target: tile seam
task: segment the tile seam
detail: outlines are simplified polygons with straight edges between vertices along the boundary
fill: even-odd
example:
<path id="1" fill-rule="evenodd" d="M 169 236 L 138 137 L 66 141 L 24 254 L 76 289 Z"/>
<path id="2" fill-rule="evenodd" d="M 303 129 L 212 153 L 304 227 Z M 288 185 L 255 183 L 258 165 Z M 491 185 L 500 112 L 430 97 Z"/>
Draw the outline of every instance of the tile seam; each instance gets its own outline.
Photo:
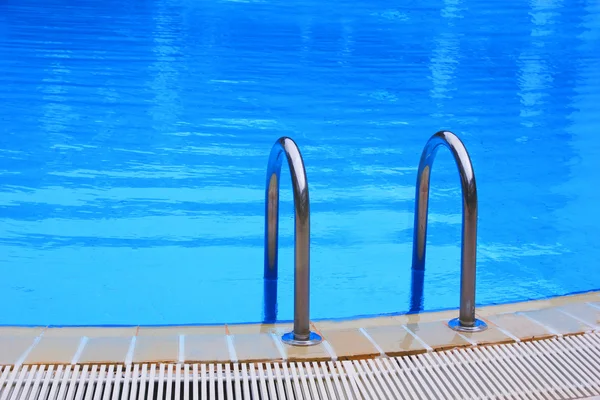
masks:
<path id="1" fill-rule="evenodd" d="M 551 327 L 532 317 L 528 315 L 523 312 L 518 312 L 514 314 L 516 315 L 520 315 L 524 317 L 537 324 L 545 329 L 550 333 L 557 336 L 558 337 L 562 337 L 563 335 Z"/>
<path id="2" fill-rule="evenodd" d="M 426 351 L 428 352 L 432 352 L 433 350 L 433 348 L 426 343 L 426 342 L 413 332 L 404 324 L 403 323 L 402 328 L 403 328 L 416 340 L 423 345 Z"/>
<path id="3" fill-rule="evenodd" d="M 126 353 L 125 364 L 127 365 L 131 365 L 133 359 L 137 336 L 133 336 L 131 339 L 127 354 Z"/>
<path id="4" fill-rule="evenodd" d="M 178 358 L 178 362 L 182 364 L 185 360 L 185 335 L 180 333 L 179 338 Z"/>
<path id="5" fill-rule="evenodd" d="M 15 367 L 18 367 L 22 365 L 31 352 L 37 345 L 41 340 L 44 334 L 45 330 L 44 330 L 36 337 L 34 339 L 32 343 L 17 360 L 15 363 Z"/>
<path id="6" fill-rule="evenodd" d="M 79 345 L 71 361 L 71 365 L 77 364 L 80 358 L 83 351 L 89 340 L 88 336 L 83 336 L 80 341 Z"/>
<path id="7" fill-rule="evenodd" d="M 490 321 L 489 322 L 494 325 L 494 328 L 512 339 L 516 342 L 518 343 L 521 342 L 521 339 L 514 335 L 508 330 L 501 327 L 495 323 Z"/>
<path id="8" fill-rule="evenodd" d="M 599 326 L 595 324 L 591 324 L 578 317 L 567 311 L 562 309 L 563 308 L 557 308 L 558 311 L 571 318 L 590 328 L 589 331 L 591 331 L 599 328 Z"/>
<path id="9" fill-rule="evenodd" d="M 584 304 L 586 304 L 596 309 L 599 309 L 600 311 L 600 306 L 598 305 L 596 305 L 591 302 L 587 302 Z"/>
<path id="10" fill-rule="evenodd" d="M 478 342 L 474 339 L 472 339 L 462 334 L 461 332 L 453 330 L 455 334 L 462 338 L 466 341 L 472 346 L 477 346 L 478 344 Z M 450 327 L 449 329 L 451 329 Z"/>
<path id="11" fill-rule="evenodd" d="M 382 356 L 386 356 L 385 352 L 383 350 L 370 335 L 366 332 L 365 328 L 362 328 L 362 327 L 358 329 L 362 334 L 375 348 L 380 354 Z"/>
<path id="12" fill-rule="evenodd" d="M 337 361 L 338 359 L 337 355 L 335 351 L 331 345 L 328 341 L 324 339 L 322 342 L 322 344 L 326 351 L 329 355 L 332 361 Z"/>
<path id="13" fill-rule="evenodd" d="M 234 363 L 238 362 L 238 359 L 234 343 L 234 339 L 232 335 L 226 335 L 226 337 L 230 359 L 231 362 Z"/>
<path id="14" fill-rule="evenodd" d="M 287 352 L 283 344 L 280 340 L 277 334 L 273 333 L 269 333 L 282 358 L 283 362 L 286 362 L 288 358 L 287 356 Z"/>

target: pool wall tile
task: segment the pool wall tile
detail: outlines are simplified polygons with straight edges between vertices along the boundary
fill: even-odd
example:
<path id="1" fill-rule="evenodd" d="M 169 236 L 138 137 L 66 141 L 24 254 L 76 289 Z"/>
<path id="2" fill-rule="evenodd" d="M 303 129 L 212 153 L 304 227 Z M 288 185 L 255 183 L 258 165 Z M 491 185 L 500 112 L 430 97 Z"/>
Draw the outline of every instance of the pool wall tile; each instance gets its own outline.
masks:
<path id="1" fill-rule="evenodd" d="M 334 320 L 327 320 L 315 321 L 314 324 L 318 330 L 333 330 L 354 329 L 358 327 L 362 327 L 364 328 L 378 326 L 398 326 L 410 323 L 414 323 L 429 322 L 441 320 L 449 320 L 458 316 L 458 310 L 451 310 L 449 311 L 444 311 L 416 314 L 409 314 L 394 316 L 386 316 L 371 318 L 355 319 L 338 321 Z"/>
<path id="2" fill-rule="evenodd" d="M 47 329 L 44 327 L 23 327 L 8 326 L 4 327 L 0 327 L 0 336 L 11 336 L 32 337 L 36 337 L 43 333 Z"/>
<path id="3" fill-rule="evenodd" d="M 293 328 L 293 324 L 289 323 L 282 324 L 241 324 L 227 325 L 227 329 L 229 334 L 261 334 L 259 333 L 269 334 L 273 333 L 278 334 L 283 334 L 289 332 L 291 332 Z"/>
<path id="4" fill-rule="evenodd" d="M 374 318 L 351 320 L 344 320 L 340 321 L 332 320 L 328 320 L 314 321 L 313 324 L 319 331 L 328 330 L 330 331 L 337 330 L 356 329 L 358 327 L 381 326 L 400 325 L 404 323 L 404 319 L 397 317 L 382 317 L 378 318 Z"/>
<path id="5" fill-rule="evenodd" d="M 137 334 L 139 336 L 166 336 L 181 335 L 216 334 L 226 334 L 226 325 L 220 325 L 218 326 L 179 326 L 157 327 L 139 327 Z"/>
<path id="6" fill-rule="evenodd" d="M 498 314 L 522 312 L 548 308 L 562 306 L 568 304 L 593 301 L 597 301 L 600 294 L 600 292 L 593 292 L 577 295 L 561 296 L 547 299 L 522 302 L 482 307 L 477 309 L 477 314 L 484 317 Z"/>
<path id="7" fill-rule="evenodd" d="M 49 328 L 44 331 L 44 337 L 87 337 L 128 337 L 135 336 L 138 329 L 137 327 L 114 328 L 110 327 L 105 328 L 101 327 L 71 327 L 69 328 Z"/>
<path id="8" fill-rule="evenodd" d="M 403 322 L 400 323 L 404 325 L 441 321 L 449 321 L 454 318 L 458 317 L 458 310 L 447 310 L 449 311 L 444 311 L 428 313 L 409 314 L 397 317 Z"/>

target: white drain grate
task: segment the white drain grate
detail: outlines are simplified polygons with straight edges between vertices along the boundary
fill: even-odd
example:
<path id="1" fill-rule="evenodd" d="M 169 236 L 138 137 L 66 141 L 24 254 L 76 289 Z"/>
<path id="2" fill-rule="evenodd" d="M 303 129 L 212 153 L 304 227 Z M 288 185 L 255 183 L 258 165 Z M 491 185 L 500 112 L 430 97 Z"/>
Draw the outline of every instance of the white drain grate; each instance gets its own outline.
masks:
<path id="1" fill-rule="evenodd" d="M 600 333 L 589 333 L 581 335 L 510 344 L 464 348 L 443 352 L 434 352 L 411 356 L 335 362 L 276 363 L 194 364 L 77 365 L 0 367 L 0 400 L 34 399 L 47 400 L 84 400 L 189 399 L 200 400 L 223 399 L 444 399 L 456 398 L 467 399 L 498 398 L 566 399 L 590 397 L 600 394 Z"/>

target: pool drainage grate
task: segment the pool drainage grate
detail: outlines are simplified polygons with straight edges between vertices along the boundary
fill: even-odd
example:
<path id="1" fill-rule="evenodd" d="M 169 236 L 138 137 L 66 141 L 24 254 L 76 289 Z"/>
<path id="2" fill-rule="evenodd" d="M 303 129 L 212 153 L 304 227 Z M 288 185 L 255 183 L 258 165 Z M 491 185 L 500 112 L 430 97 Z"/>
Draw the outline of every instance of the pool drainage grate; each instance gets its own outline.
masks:
<path id="1" fill-rule="evenodd" d="M 186 399 L 202 400 L 221 399 L 429 399 L 475 399 L 492 398 L 573 399 L 600 395 L 600 333 L 588 333 L 535 341 L 464 348 L 401 357 L 329 362 L 204 364 L 60 365 L 33 365 L 0 367 L 0 400 L 36 399 L 45 400 L 85 400 Z"/>

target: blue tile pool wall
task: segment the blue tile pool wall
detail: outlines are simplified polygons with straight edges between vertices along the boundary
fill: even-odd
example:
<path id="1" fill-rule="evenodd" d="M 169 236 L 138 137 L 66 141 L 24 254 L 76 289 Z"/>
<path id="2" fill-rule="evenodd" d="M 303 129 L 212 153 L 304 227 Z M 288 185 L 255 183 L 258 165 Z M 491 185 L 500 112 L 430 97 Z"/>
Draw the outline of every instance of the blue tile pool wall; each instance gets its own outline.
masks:
<path id="1" fill-rule="evenodd" d="M 437 129 L 451 129 L 463 139 L 473 159 L 478 182 L 480 206 L 477 301 L 481 304 L 502 303 L 600 289 L 597 237 L 599 192 L 593 178 L 599 166 L 600 86 L 600 7 L 595 1 L 476 2 L 427 0 L 419 3 L 299 1 L 295 3 L 167 0 L 156 2 L 6 0 L 0 4 L 0 290 L 7 303 L 0 314 L 0 324 L 82 325 L 89 324 L 153 324 L 251 322 L 263 319 L 265 287 L 262 280 L 264 175 L 270 146 L 282 134 L 295 138 L 306 160 L 312 204 L 312 318 L 335 318 L 458 307 L 461 193 L 451 155 L 441 150 L 433 170 L 427 270 L 425 276 L 414 280 L 410 270 L 415 173 L 422 146 Z M 282 179 L 281 266 L 275 310 L 279 320 L 292 319 L 293 216 L 289 178 Z M 424 283 L 411 291 L 412 282 Z"/>

